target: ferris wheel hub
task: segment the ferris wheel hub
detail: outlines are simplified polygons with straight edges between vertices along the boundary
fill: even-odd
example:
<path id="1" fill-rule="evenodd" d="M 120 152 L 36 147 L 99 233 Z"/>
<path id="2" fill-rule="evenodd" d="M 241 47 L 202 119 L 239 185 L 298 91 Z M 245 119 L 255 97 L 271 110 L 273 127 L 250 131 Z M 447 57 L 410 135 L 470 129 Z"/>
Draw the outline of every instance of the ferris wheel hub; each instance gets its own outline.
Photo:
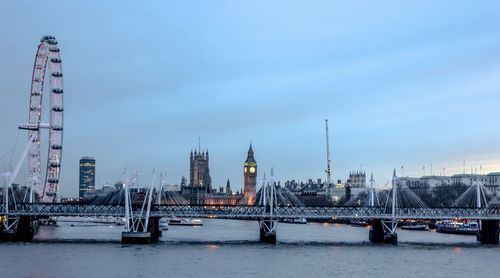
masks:
<path id="1" fill-rule="evenodd" d="M 48 129 L 50 128 L 50 124 L 48 123 L 41 123 L 37 124 L 21 124 L 17 127 L 21 130 L 35 130 L 44 129 Z"/>

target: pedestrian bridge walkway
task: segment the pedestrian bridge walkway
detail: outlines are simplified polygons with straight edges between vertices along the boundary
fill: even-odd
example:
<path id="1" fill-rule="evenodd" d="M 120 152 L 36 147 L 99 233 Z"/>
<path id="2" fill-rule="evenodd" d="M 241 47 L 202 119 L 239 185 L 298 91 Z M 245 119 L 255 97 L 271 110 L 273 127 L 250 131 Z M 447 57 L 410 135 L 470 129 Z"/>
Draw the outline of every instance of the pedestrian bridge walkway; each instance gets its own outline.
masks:
<path id="1" fill-rule="evenodd" d="M 393 219 L 417 219 L 440 220 L 447 219 L 482 220 L 500 220 L 500 207 L 494 206 L 479 208 L 459 208 L 455 207 L 443 208 L 396 208 L 394 213 L 385 207 L 336 206 L 326 207 L 278 207 L 274 208 L 273 218 L 302 218 L 322 220 L 337 219 Z M 125 217 L 125 205 L 103 205 L 56 203 L 27 203 L 25 204 L 17 204 L 15 208 L 8 211 L 10 216 L 42 216 L 46 217 L 63 216 L 108 216 Z M 151 205 L 150 216 L 155 217 L 170 217 L 174 216 L 183 217 L 212 218 L 248 219 L 260 219 L 265 213 L 265 206 L 219 206 L 167 205 Z M 5 215 L 4 209 L 0 207 L 0 214 Z"/>

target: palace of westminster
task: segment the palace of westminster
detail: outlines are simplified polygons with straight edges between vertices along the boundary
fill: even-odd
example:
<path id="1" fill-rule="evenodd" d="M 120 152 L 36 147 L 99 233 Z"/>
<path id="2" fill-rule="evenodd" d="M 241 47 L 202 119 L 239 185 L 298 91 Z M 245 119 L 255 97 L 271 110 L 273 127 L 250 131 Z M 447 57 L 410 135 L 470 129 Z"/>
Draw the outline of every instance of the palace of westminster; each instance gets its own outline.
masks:
<path id="1" fill-rule="evenodd" d="M 190 175 L 189 184 L 186 184 L 185 179 L 181 184 L 181 195 L 193 205 L 236 205 L 243 199 L 246 203 L 251 205 L 255 202 L 256 190 L 257 166 L 254 156 L 252 145 L 250 145 L 246 160 L 243 165 L 244 183 L 244 187 L 242 192 L 233 193 L 228 179 L 225 194 L 222 187 L 218 191 L 212 188 L 212 181 L 209 169 L 209 155 L 208 151 L 191 151 L 190 156 Z"/>

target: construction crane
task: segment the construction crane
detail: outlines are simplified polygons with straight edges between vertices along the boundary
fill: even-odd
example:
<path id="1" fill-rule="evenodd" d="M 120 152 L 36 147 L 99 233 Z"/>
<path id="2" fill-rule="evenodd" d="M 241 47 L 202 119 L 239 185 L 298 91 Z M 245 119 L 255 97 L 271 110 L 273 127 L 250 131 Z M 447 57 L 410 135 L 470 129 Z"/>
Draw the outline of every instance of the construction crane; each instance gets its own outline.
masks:
<path id="1" fill-rule="evenodd" d="M 332 170 L 331 163 L 330 155 L 329 142 L 328 120 L 329 119 L 325 119 L 326 131 L 326 149 L 327 165 L 327 169 L 325 170 L 326 174 L 326 194 L 329 198 L 330 194 L 330 182 Z"/>

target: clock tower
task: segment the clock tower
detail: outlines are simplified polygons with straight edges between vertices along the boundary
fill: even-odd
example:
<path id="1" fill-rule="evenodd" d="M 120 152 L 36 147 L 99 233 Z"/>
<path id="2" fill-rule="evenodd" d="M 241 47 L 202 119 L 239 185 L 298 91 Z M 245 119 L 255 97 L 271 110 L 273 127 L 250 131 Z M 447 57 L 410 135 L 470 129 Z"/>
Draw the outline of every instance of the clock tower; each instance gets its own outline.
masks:
<path id="1" fill-rule="evenodd" d="M 254 158 L 254 154 L 251 143 L 250 145 L 246 161 L 244 163 L 244 190 L 243 192 L 244 196 L 247 200 L 248 205 L 253 205 L 255 201 L 256 193 L 256 186 L 257 168 L 257 164 Z"/>

